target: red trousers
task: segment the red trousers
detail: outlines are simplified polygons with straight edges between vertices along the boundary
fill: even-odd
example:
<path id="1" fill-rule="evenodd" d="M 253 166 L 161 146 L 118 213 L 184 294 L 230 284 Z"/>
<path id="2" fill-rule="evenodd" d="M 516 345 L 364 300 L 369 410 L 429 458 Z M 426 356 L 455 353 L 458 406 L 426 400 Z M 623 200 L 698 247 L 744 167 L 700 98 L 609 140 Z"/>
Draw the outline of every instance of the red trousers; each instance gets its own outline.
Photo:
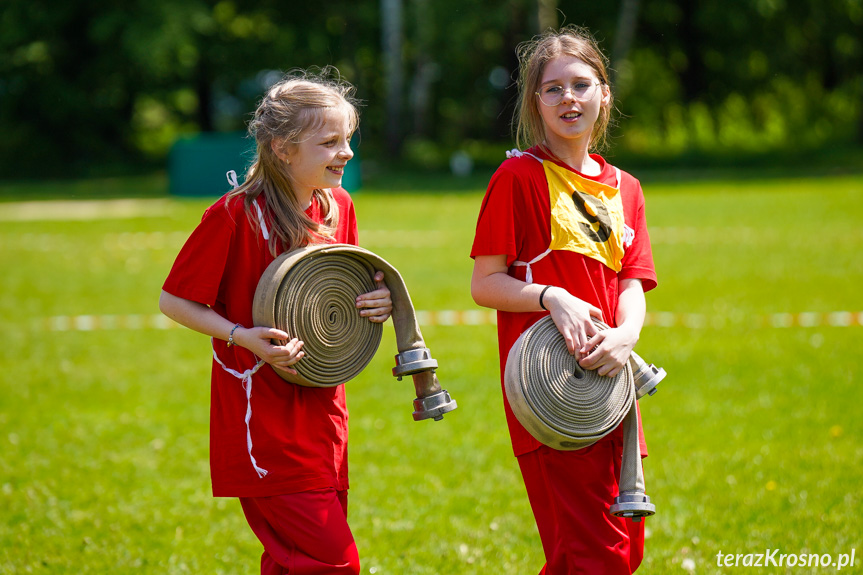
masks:
<path id="1" fill-rule="evenodd" d="M 359 556 L 353 536 L 347 523 L 347 492 L 330 489 L 321 489 L 305 492 L 271 497 L 249 498 L 239 498 L 249 525 L 264 547 L 261 563 L 261 575 L 320 575 L 343 574 L 358 575 L 360 571 Z"/>
<path id="2" fill-rule="evenodd" d="M 545 446 L 518 457 L 519 463 L 547 561 L 540 575 L 631 575 L 639 566 L 643 557 L 644 535 L 644 523 L 611 516 L 608 510 L 618 492 L 622 452 L 620 434 L 613 433 L 591 446 L 577 451 L 559 451 Z"/>

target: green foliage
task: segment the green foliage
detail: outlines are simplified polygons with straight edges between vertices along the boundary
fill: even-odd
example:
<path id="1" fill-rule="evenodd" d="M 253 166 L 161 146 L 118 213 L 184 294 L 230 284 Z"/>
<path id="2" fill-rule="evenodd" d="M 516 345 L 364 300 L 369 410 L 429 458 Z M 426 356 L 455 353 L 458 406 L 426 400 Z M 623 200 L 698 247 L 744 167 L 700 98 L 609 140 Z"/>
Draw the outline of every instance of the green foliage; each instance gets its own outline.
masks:
<path id="1" fill-rule="evenodd" d="M 863 135 L 863 120 L 860 103 L 863 99 L 863 50 L 858 31 L 863 21 L 863 10 L 855 2 L 806 0 L 753 2 L 736 0 L 729 2 L 676 3 L 661 1 L 644 6 L 639 36 L 629 59 L 619 63 L 617 94 L 622 116 L 619 145 L 625 152 L 664 157 L 693 153 L 726 155 L 819 149 L 840 142 L 860 142 Z"/>
<path id="2" fill-rule="evenodd" d="M 305 24 L 319 15 L 311 3 L 287 10 L 278 2 L 187 0 L 94 3 L 78 1 L 58 5 L 8 0 L 0 17 L 0 50 L 13 56 L 0 61 L 0 174 L 60 175 L 79 172 L 88 165 L 127 161 L 152 155 L 163 159 L 173 139 L 186 132 L 241 129 L 274 71 L 328 63 L 333 51 L 352 54 L 357 45 L 343 18 L 331 17 L 324 29 Z M 369 18 L 368 9 L 351 10 L 353 18 Z"/>
<path id="3" fill-rule="evenodd" d="M 0 172 L 5 177 L 104 173 L 113 166 L 162 161 L 175 138 L 195 131 L 240 131 L 266 86 L 288 69 L 333 64 L 356 86 L 363 102 L 362 142 L 365 157 L 385 159 L 387 117 L 397 113 L 407 161 L 426 167 L 430 156 L 416 153 L 417 144 L 429 143 L 444 153 L 432 164 L 446 166 L 449 155 L 471 141 L 509 142 L 515 97 L 516 46 L 538 32 L 537 3 L 533 0 L 463 2 L 459 0 L 403 0 L 401 67 L 404 80 L 399 113 L 388 108 L 382 57 L 379 3 L 335 0 L 323 7 L 312 3 L 285 4 L 270 0 L 167 0 L 90 2 L 75 0 L 58 5 L 42 0 L 5 0 L 0 24 Z M 595 32 L 606 52 L 613 56 L 614 88 L 620 112 L 615 149 L 620 153 L 676 158 L 694 154 L 770 153 L 860 143 L 863 136 L 863 48 L 859 32 L 863 16 L 860 2 L 851 0 L 641 1 L 633 45 L 627 54 L 610 54 L 618 35 L 619 5 L 558 0 L 561 22 L 585 25 Z"/>
<path id="4" fill-rule="evenodd" d="M 716 565 L 716 552 L 847 553 L 860 548 L 859 438 L 863 432 L 859 375 L 863 327 L 773 327 L 770 313 L 860 311 L 859 285 L 863 282 L 863 180 L 858 176 L 661 182 L 646 185 L 648 218 L 660 284 L 648 297 L 649 311 L 674 313 L 685 319 L 667 327 L 647 326 L 638 345 L 639 354 L 669 371 L 658 394 L 641 402 L 650 454 L 645 461 L 647 487 L 659 513 L 649 521 L 644 573 L 673 573 L 691 559 L 698 573 L 723 573 Z M 159 288 L 180 246 L 209 201 L 153 198 L 156 179 L 76 184 L 76 193 L 91 189 L 91 198 L 138 190 L 133 211 L 121 211 L 116 202 L 41 203 L 38 212 L 16 203 L 0 203 L 0 334 L 0 560 L 0 573 L 253 573 L 261 548 L 245 523 L 237 501 L 210 498 L 207 462 L 208 339 L 184 329 L 118 329 L 56 332 L 51 317 L 84 315 L 148 317 L 156 313 Z M 412 385 L 390 377 L 395 341 L 390 327 L 372 364 L 347 387 L 351 415 L 351 522 L 366 573 L 457 574 L 538 572 L 543 553 L 508 440 L 501 402 L 494 326 L 425 326 L 422 333 L 441 365 L 439 376 L 460 407 L 440 422 L 411 421 Z M 417 309 L 476 309 L 469 296 L 469 249 L 484 182 L 433 176 L 368 187 L 355 197 L 363 244 L 394 264 L 404 276 Z M 65 197 L 67 189 L 15 184 L 14 196 Z"/>

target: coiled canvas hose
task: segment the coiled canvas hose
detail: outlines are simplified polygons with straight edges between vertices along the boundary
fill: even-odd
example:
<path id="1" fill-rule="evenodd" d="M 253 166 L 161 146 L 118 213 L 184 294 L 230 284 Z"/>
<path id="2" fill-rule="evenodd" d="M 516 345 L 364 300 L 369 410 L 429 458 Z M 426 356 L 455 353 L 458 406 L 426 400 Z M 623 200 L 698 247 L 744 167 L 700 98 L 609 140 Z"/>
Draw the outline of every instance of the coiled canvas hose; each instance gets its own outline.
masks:
<path id="1" fill-rule="evenodd" d="M 647 365 L 635 354 L 614 377 L 601 376 L 593 370 L 585 370 L 579 366 L 575 357 L 569 353 L 564 340 L 550 316 L 546 316 L 522 333 L 510 350 L 505 367 L 504 383 L 508 401 L 518 420 L 539 442 L 559 450 L 577 450 L 591 445 L 607 435 L 623 423 L 623 456 L 619 493 L 609 511 L 614 515 L 632 518 L 637 521 L 654 513 L 655 509 L 645 491 L 638 435 L 638 413 L 636 399 L 643 394 L 637 394 L 633 373 L 650 373 L 640 383 L 651 386 L 644 393 L 653 392 L 658 381 L 664 377 L 664 371 Z M 608 329 L 606 324 L 594 320 L 599 329 Z"/>
<path id="2" fill-rule="evenodd" d="M 297 375 L 273 368 L 284 380 L 301 385 L 315 387 L 331 387 L 345 383 L 360 373 L 369 363 L 380 345 L 383 326 L 360 316 L 355 304 L 356 296 L 375 290 L 374 275 L 376 271 L 382 271 L 393 302 L 392 316 L 399 353 L 392 373 L 400 379 L 405 375 L 412 375 L 417 393 L 413 417 L 417 420 L 431 418 L 438 420 L 457 406 L 446 391 L 442 390 L 436 376 L 437 361 L 433 359 L 422 337 L 411 300 L 402 277 L 392 265 L 370 251 L 349 244 L 320 244 L 297 249 L 280 255 L 265 270 L 257 286 L 253 306 L 254 325 L 277 328 L 304 342 L 305 356 L 294 365 Z"/>

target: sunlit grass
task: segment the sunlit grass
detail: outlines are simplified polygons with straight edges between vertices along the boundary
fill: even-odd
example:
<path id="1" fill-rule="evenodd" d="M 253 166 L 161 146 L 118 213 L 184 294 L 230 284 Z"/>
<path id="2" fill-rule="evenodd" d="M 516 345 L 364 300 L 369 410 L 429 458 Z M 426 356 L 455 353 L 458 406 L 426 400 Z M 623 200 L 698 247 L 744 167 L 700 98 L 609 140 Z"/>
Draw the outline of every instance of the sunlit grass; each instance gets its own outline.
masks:
<path id="1" fill-rule="evenodd" d="M 724 327 L 647 326 L 637 350 L 669 373 L 658 394 L 641 402 L 650 453 L 645 463 L 648 490 L 658 514 L 649 520 L 644 573 L 681 573 L 684 559 L 692 559 L 698 573 L 717 573 L 716 552 L 846 553 L 861 546 L 859 478 L 863 468 L 860 377 L 863 326 L 772 327 L 755 319 L 777 313 L 863 311 L 859 290 L 863 277 L 863 177 L 653 184 L 646 192 L 660 287 L 648 296 L 649 310 L 727 318 Z M 11 203 L 0 207 L 0 467 L 0 573 L 254 573 L 261 548 L 246 525 L 236 500 L 211 498 L 207 463 L 209 371 L 208 340 L 187 330 L 117 329 L 54 332 L 43 318 L 85 315 L 154 315 L 161 282 L 208 200 L 169 200 L 169 210 L 137 218 L 18 220 L 9 217 Z M 412 422 L 413 387 L 390 376 L 395 346 L 391 327 L 374 361 L 347 389 L 352 418 L 350 519 L 366 573 L 417 574 L 535 573 L 542 564 L 542 551 L 506 431 L 501 404 L 494 326 L 423 326 L 424 337 L 440 364 L 439 376 L 460 407 L 440 422 Z M 417 194 L 365 189 L 355 196 L 363 243 L 401 270 L 418 310 L 475 309 L 469 294 L 470 246 L 482 188 Z"/>

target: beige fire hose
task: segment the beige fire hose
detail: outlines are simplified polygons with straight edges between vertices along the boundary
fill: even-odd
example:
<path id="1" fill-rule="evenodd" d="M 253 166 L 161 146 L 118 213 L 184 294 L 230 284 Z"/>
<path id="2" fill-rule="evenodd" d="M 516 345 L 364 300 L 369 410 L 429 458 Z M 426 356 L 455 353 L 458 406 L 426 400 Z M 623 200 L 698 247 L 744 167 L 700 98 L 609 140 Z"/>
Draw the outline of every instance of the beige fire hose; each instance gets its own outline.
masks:
<path id="1" fill-rule="evenodd" d="M 399 352 L 393 374 L 400 380 L 407 375 L 412 375 L 417 396 L 414 402 L 414 420 L 442 419 L 443 414 L 456 409 L 457 404 L 440 385 L 436 376 L 437 362 L 431 355 L 422 337 L 411 300 L 402 277 L 392 265 L 370 251 L 349 244 L 324 244 L 305 247 L 282 254 L 271 263 L 260 278 L 253 302 L 253 317 L 255 325 L 277 328 L 304 342 L 305 356 L 294 365 L 297 375 L 273 368 L 284 380 L 297 384 L 314 387 L 331 387 L 345 383 L 360 373 L 369 363 L 379 347 L 383 332 L 382 324 L 372 322 L 359 315 L 355 302 L 358 295 L 372 291 L 376 288 L 373 278 L 376 271 L 382 271 L 393 302 L 392 318 Z"/>
<path id="2" fill-rule="evenodd" d="M 665 376 L 665 371 L 645 362 L 633 351 L 629 361 L 615 377 L 600 376 L 595 371 L 582 369 L 574 356 L 569 353 L 564 340 L 550 316 L 546 316 L 522 333 L 509 352 L 505 368 L 504 384 L 508 401 L 519 422 L 540 442 L 557 450 L 578 450 L 593 444 L 623 423 L 624 444 L 619 493 L 610 508 L 611 515 L 633 518 L 635 522 L 656 512 L 645 491 L 638 436 L 638 414 L 636 399 L 656 391 L 656 386 Z M 599 329 L 608 329 L 607 324 L 594 320 Z"/>

